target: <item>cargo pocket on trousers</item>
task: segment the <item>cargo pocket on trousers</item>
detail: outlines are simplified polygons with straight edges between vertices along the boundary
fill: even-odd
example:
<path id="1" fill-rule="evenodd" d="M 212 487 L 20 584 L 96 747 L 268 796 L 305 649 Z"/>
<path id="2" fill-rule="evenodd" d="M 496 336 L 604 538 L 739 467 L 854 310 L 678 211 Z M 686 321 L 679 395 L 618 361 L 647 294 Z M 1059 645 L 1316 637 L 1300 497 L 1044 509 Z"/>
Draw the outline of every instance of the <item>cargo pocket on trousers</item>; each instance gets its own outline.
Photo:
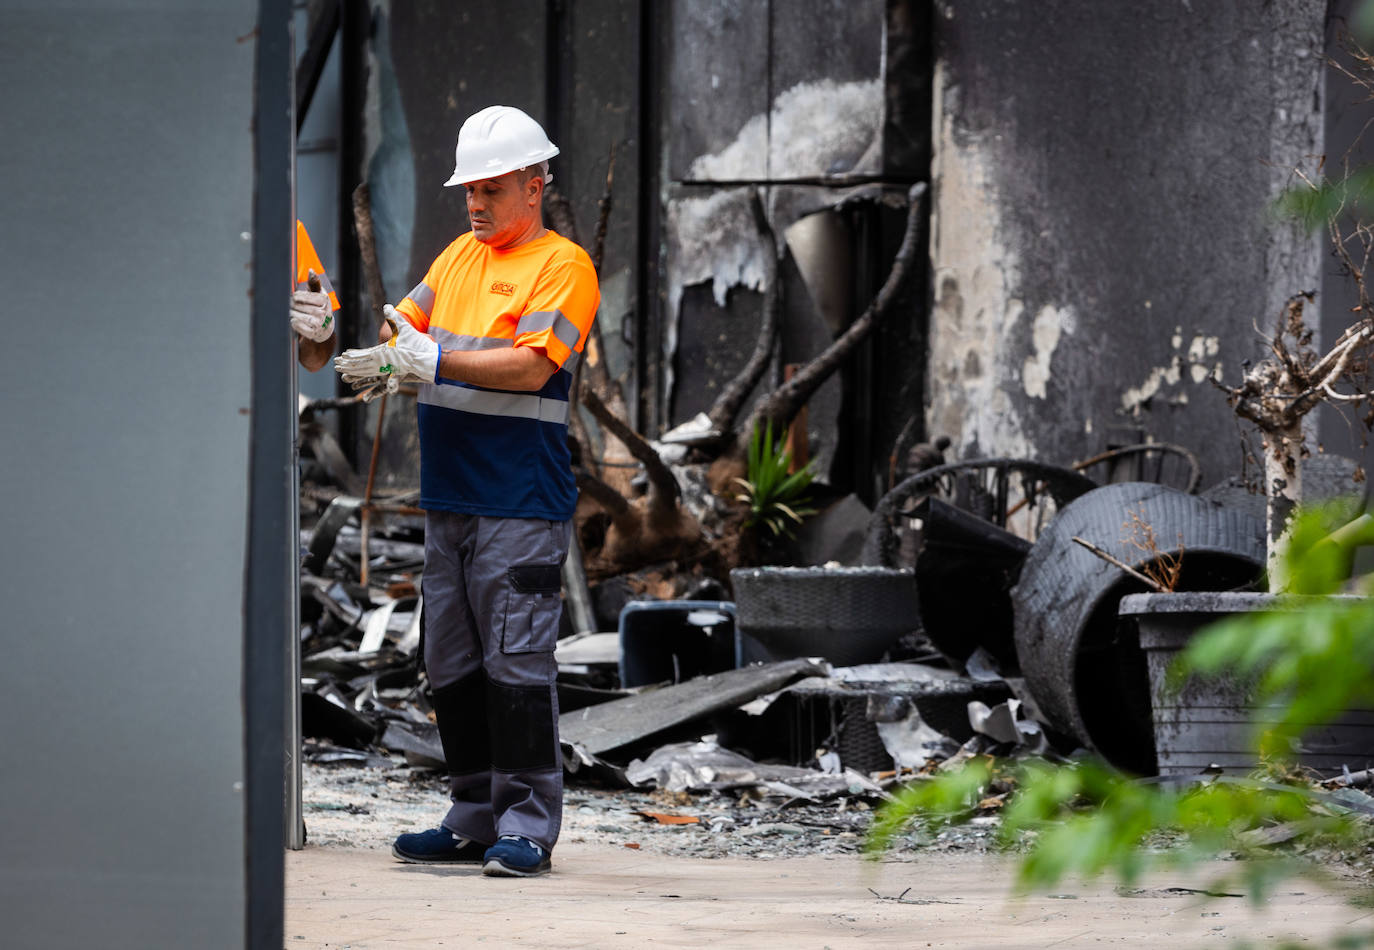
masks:
<path id="1" fill-rule="evenodd" d="M 562 606 L 560 595 L 561 585 L 561 570 L 559 565 L 536 565 L 514 565 L 507 570 L 508 592 L 501 642 L 503 653 L 552 652 L 555 647 Z"/>

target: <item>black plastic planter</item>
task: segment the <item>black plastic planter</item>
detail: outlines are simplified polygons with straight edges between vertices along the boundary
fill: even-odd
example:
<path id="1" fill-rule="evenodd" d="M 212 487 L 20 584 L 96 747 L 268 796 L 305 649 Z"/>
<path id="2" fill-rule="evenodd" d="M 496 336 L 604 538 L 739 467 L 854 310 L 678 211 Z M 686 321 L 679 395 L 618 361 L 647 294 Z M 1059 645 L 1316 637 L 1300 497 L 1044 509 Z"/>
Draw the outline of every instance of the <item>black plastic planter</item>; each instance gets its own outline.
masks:
<path id="1" fill-rule="evenodd" d="M 1247 772 L 1259 766 L 1258 734 L 1266 722 L 1274 722 L 1275 711 L 1255 704 L 1246 685 L 1232 679 L 1190 678 L 1179 690 L 1168 688 L 1167 675 L 1170 664 L 1198 631 L 1210 624 L 1235 614 L 1274 609 L 1299 609 L 1312 598 L 1279 598 L 1270 593 L 1197 592 L 1133 594 L 1120 600 L 1120 615 L 1135 621 L 1148 667 L 1153 711 L 1153 734 L 1160 775 L 1193 774 L 1218 767 L 1227 772 Z M 1339 774 L 1344 766 L 1355 772 L 1374 763 L 1374 709 L 1353 710 L 1334 723 L 1314 723 L 1303 735 L 1296 759 L 1301 765 L 1325 774 Z"/>
<path id="2" fill-rule="evenodd" d="M 1138 569 L 1154 559 L 1125 542 L 1132 511 L 1153 528 L 1161 554 L 1182 553 L 1181 590 L 1232 590 L 1258 578 L 1265 556 L 1264 525 L 1246 514 L 1155 483 L 1120 483 L 1093 490 L 1067 505 L 1040 535 L 1025 561 L 1012 595 L 1017 656 L 1026 682 L 1051 727 L 1094 750 L 1118 767 L 1141 774 L 1153 774 L 1156 769 L 1147 667 L 1132 627 L 1120 625 L 1117 606 L 1125 595 L 1148 591 L 1148 586 L 1072 541 L 1079 536 Z"/>
<path id="3" fill-rule="evenodd" d="M 840 667 L 878 661 L 900 636 L 919 627 L 915 577 L 910 569 L 871 567 L 762 567 L 731 570 L 739 633 L 759 644 L 771 659 L 820 656 Z"/>

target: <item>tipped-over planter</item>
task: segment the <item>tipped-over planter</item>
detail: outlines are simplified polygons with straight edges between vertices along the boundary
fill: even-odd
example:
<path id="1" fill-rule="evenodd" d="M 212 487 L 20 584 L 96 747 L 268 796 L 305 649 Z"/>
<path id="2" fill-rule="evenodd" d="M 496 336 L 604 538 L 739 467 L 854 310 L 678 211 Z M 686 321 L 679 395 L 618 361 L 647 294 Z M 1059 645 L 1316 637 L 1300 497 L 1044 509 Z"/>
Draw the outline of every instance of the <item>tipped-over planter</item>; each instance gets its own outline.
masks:
<path id="1" fill-rule="evenodd" d="M 1038 537 L 1024 563 L 1012 594 L 1016 650 L 1023 676 L 1047 723 L 1057 732 L 1073 738 L 1121 768 L 1143 775 L 1155 771 L 1147 671 L 1134 632 L 1119 630 L 1118 605 L 1123 596 L 1148 590 L 1144 584 L 1072 541 L 1079 536 L 1137 569 L 1154 559 L 1123 540 L 1131 535 L 1124 525 L 1132 512 L 1153 528 L 1162 554 L 1183 554 L 1179 590 L 1230 590 L 1256 578 L 1264 561 L 1264 525 L 1247 515 L 1165 486 L 1149 483 L 1120 483 L 1092 490 L 1067 505 Z"/>
<path id="2" fill-rule="evenodd" d="M 731 570 L 738 632 L 760 644 L 773 659 L 813 656 L 822 657 L 841 667 L 878 661 L 900 636 L 919 627 L 915 577 L 912 570 L 874 567 L 762 567 Z"/>
<path id="3" fill-rule="evenodd" d="M 1299 609 L 1313 599 L 1251 592 L 1134 593 L 1120 600 L 1119 614 L 1136 622 L 1149 674 L 1155 747 L 1159 774 L 1194 774 L 1216 766 L 1227 772 L 1247 772 L 1259 766 L 1257 751 L 1258 730 L 1265 722 L 1275 722 L 1275 711 L 1254 704 L 1245 685 L 1232 679 L 1192 677 L 1177 691 L 1168 688 L 1167 674 L 1170 664 L 1196 633 L 1208 625 L 1235 614 L 1274 609 Z M 1335 774 L 1347 765 L 1353 772 L 1374 764 L 1374 710 L 1352 710 L 1335 723 L 1316 724 L 1303 735 L 1297 762 L 1320 773 Z"/>

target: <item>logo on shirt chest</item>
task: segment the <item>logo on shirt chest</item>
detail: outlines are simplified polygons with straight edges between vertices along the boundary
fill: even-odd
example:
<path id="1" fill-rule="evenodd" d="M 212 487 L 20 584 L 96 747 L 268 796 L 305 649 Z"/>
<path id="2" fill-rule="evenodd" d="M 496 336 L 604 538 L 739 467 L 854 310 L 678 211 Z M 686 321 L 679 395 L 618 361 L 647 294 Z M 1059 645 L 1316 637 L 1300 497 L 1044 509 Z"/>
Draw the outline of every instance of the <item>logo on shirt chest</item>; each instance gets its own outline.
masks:
<path id="1" fill-rule="evenodd" d="M 517 288 L 515 284 L 508 282 L 507 281 L 493 281 L 488 292 L 507 296 L 513 296 Z"/>

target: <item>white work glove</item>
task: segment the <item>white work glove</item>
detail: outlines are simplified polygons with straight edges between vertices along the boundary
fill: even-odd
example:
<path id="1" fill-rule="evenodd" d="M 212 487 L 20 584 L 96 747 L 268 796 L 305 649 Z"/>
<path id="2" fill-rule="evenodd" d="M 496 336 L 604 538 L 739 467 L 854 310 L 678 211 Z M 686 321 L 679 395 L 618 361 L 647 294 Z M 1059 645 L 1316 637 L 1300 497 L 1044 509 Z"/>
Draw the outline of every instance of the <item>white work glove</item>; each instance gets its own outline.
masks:
<path id="1" fill-rule="evenodd" d="M 344 381 L 350 383 L 360 400 L 367 403 L 380 396 L 398 391 L 400 380 L 393 376 L 357 377 L 343 375 Z"/>
<path id="2" fill-rule="evenodd" d="M 372 347 L 347 350 L 334 359 L 334 366 L 344 379 L 357 387 L 360 382 L 370 385 L 374 377 L 391 377 L 399 381 L 414 381 L 432 382 L 436 380 L 441 351 L 439 344 L 428 336 L 419 332 L 390 306 L 385 305 L 384 315 L 394 332 L 390 342 Z"/>
<path id="3" fill-rule="evenodd" d="M 303 337 L 315 342 L 324 342 L 334 334 L 334 320 L 329 296 L 324 292 L 309 290 L 297 290 L 292 294 L 290 323 L 293 329 Z M 310 276 L 315 276 L 312 270 Z"/>

